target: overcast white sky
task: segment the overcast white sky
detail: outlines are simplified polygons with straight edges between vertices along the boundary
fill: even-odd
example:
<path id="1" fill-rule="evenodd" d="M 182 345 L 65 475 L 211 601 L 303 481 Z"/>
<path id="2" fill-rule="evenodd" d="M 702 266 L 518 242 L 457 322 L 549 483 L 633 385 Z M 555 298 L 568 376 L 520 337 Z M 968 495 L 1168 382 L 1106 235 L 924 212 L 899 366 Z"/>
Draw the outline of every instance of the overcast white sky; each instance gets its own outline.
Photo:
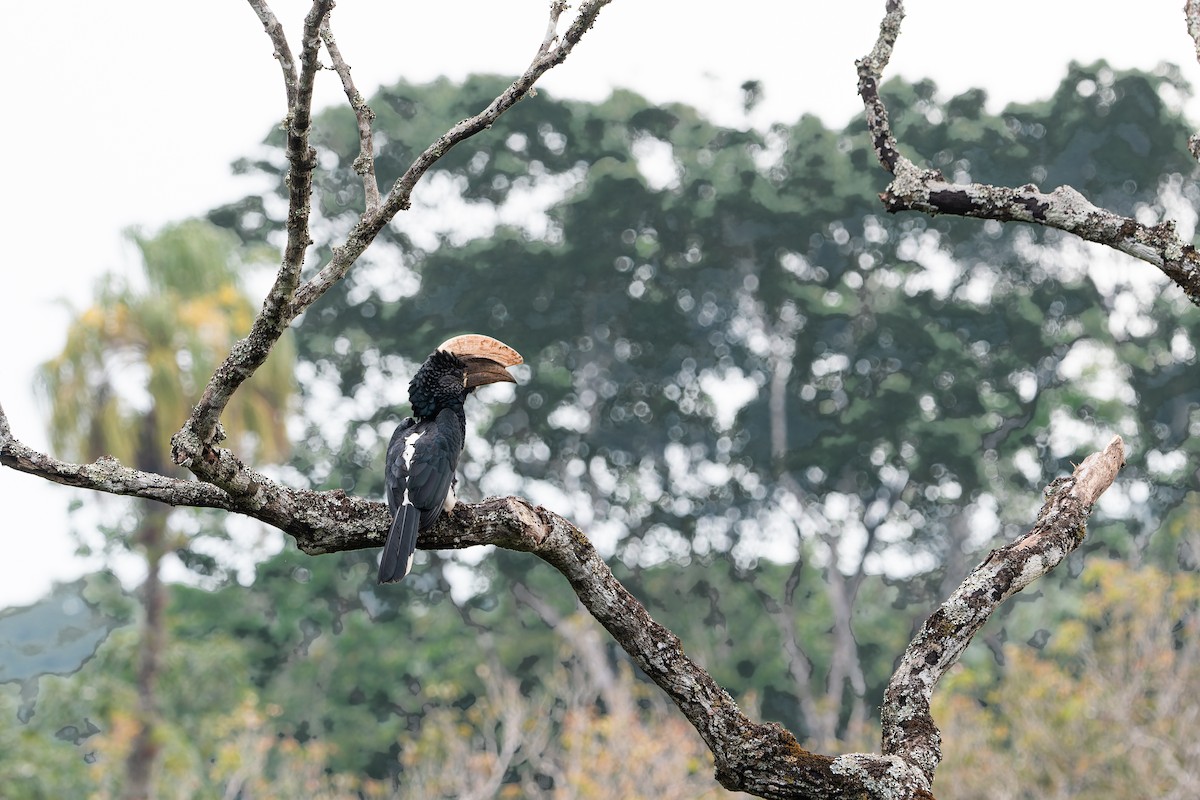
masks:
<path id="1" fill-rule="evenodd" d="M 251 150 L 283 116 L 283 88 L 270 45 L 251 9 L 241 0 L 174 3 L 150 0 L 104 2 L 13 3 L 7 8 L 6 67 L 0 81 L 0 151 L 5 161 L 0 223 L 5 249 L 0 311 L 0 400 L 19 439 L 36 448 L 48 450 L 44 412 L 31 395 L 32 370 L 63 347 L 67 314 L 62 301 L 84 306 L 99 273 L 133 265 L 119 233 L 130 225 L 150 227 L 200 213 L 247 190 L 229 175 L 229 162 Z M 725 124 L 742 124 L 740 83 L 751 78 L 765 83 L 765 99 L 751 120 L 758 125 L 815 112 L 831 125 L 844 126 L 859 110 L 853 62 L 873 44 L 885 0 L 798 2 L 786 0 L 615 0 L 566 63 L 553 70 L 538 86 L 557 95 L 599 100 L 615 85 L 635 89 L 653 101 L 688 101 Z M 1180 0 L 1153 0 L 1136 6 L 1116 0 L 1011 0 L 1003 4 L 912 0 L 890 74 L 934 79 L 948 95 L 977 85 L 988 89 L 994 107 L 1046 97 L 1059 82 L 1069 61 L 1105 58 L 1118 69 L 1176 62 L 1194 86 L 1200 86 L 1200 70 L 1184 26 Z M 363 93 L 402 77 L 417 81 L 483 71 L 515 76 L 526 66 L 544 32 L 548 0 L 456 0 L 452 3 L 343 0 L 334 11 L 334 31 Z M 72 579 L 93 566 L 73 557 L 65 510 L 74 491 L 0 467 L 0 607 L 33 601 L 56 579 Z M 272 4 L 294 44 L 307 2 L 276 0 Z M 323 73 L 317 99 L 321 106 L 344 101 L 335 74 Z"/>

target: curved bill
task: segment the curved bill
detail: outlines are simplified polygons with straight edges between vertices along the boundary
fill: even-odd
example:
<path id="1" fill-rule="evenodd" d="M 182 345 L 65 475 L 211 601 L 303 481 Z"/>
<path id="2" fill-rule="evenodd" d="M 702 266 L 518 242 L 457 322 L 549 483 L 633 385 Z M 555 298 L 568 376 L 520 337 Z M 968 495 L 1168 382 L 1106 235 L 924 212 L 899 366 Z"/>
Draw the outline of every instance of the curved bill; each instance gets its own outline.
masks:
<path id="1" fill-rule="evenodd" d="M 471 389 L 482 385 L 499 382 L 516 382 L 506 368 L 523 363 L 523 358 L 515 349 L 494 338 L 478 334 L 467 334 L 454 337 L 442 343 L 437 349 L 454 354 L 466 363 L 466 388 Z"/>

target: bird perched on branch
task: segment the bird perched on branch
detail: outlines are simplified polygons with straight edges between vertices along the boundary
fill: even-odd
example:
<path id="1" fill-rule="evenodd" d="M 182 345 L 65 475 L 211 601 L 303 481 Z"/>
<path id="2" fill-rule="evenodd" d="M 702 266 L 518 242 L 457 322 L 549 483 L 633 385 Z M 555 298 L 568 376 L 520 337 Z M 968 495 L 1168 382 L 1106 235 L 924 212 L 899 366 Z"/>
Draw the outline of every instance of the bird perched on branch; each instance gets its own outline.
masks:
<path id="1" fill-rule="evenodd" d="M 402 421 L 393 434 L 386 455 L 386 495 L 393 519 L 381 557 L 378 576 L 379 583 L 397 582 L 407 575 L 412 565 L 418 533 L 432 526 L 443 510 L 451 511 L 456 501 L 453 489 L 457 464 L 464 444 L 466 423 L 464 401 L 476 387 L 497 382 L 516 382 L 506 368 L 523 363 L 521 355 L 512 348 L 493 338 L 476 334 L 453 337 L 443 343 L 424 362 L 409 384 L 409 397 L 413 415 Z"/>

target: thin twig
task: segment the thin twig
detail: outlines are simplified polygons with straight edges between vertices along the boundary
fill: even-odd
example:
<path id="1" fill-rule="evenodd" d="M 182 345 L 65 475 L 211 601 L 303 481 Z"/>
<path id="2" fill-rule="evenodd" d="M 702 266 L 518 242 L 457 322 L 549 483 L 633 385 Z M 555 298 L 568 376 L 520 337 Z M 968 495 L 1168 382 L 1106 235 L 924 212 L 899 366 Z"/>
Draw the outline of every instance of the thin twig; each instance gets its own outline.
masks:
<path id="1" fill-rule="evenodd" d="M 373 131 L 372 126 L 375 114 L 354 84 L 351 73 L 351 69 L 340 52 L 330 26 L 330 22 L 327 17 L 321 28 L 321 37 L 330 56 L 332 64 L 340 79 L 349 103 L 355 113 L 360 143 L 360 153 L 353 163 L 354 171 L 362 177 L 365 197 L 365 211 L 370 214 L 377 210 L 382 200 L 375 173 L 373 153 Z"/>
<path id="2" fill-rule="evenodd" d="M 558 37 L 557 28 L 562 13 L 568 8 L 568 4 L 563 0 L 552 0 L 550 4 L 550 12 L 546 32 L 542 43 L 538 51 L 538 55 L 542 56 L 550 52 Z"/>
<path id="3" fill-rule="evenodd" d="M 295 62 L 281 24 L 267 4 L 265 0 L 248 0 L 249 4 L 258 16 L 275 49 L 274 56 L 279 62 L 283 75 L 288 109 L 295 105 L 297 80 Z"/>

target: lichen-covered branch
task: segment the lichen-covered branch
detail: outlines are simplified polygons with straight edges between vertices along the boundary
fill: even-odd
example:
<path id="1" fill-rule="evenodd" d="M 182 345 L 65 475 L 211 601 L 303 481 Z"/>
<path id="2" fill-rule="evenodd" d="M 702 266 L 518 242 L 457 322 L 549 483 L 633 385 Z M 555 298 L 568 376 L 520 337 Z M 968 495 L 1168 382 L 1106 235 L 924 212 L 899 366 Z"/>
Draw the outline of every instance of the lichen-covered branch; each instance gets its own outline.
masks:
<path id="1" fill-rule="evenodd" d="M 1111 484 L 1124 464 L 1124 445 L 1117 435 L 1104 450 L 1087 456 L 1070 477 L 1056 479 L 1047 489 L 1047 498 L 1032 529 L 1018 540 L 991 553 L 962 583 L 956 591 L 927 619 L 907 649 L 887 689 L 881 715 L 884 755 L 896 754 L 931 778 L 941 758 L 940 736 L 929 711 L 933 687 L 961 655 L 980 628 L 1001 603 L 1053 569 L 1083 542 L 1092 505 Z"/>
<path id="2" fill-rule="evenodd" d="M 858 91 L 864 103 L 866 119 L 876 153 L 883 167 L 889 172 L 894 174 L 902 157 L 890 128 L 887 111 L 879 91 L 883 71 L 889 62 L 905 13 L 901 0 L 888 0 L 884 17 L 880 24 L 880 31 L 875 45 L 869 54 L 857 62 L 859 82 Z"/>
<path id="3" fill-rule="evenodd" d="M 773 724 L 762 725 L 747 718 L 702 668 L 687 658 L 674 634 L 658 625 L 614 577 L 581 531 L 563 518 L 514 498 L 456 507 L 455 512 L 422 538 L 421 548 L 452 548 L 474 543 L 463 532 L 485 530 L 493 545 L 533 552 L 563 573 L 585 606 L 653 681 L 673 699 L 703 738 L 716 758 L 718 780 L 727 788 L 769 798 L 828 798 L 861 796 L 927 798 L 940 756 L 940 737 L 929 710 L 934 685 L 958 659 L 983 624 L 1005 600 L 1049 572 L 1082 543 L 1091 509 L 1124 465 L 1124 444 L 1118 436 L 1102 451 L 1090 455 L 1067 477 L 1057 479 L 1047 490 L 1047 498 L 1032 529 L 1016 542 L 992 552 L 926 622 L 907 649 L 886 693 L 883 709 L 883 755 L 857 753 L 831 757 L 805 751 L 789 732 Z"/>
<path id="4" fill-rule="evenodd" d="M 1047 194 L 1031 184 L 1016 188 L 999 187 L 983 184 L 950 184 L 937 171 L 921 170 L 902 157 L 895 178 L 881 197 L 888 211 L 911 210 L 997 220 L 1035 223 L 1069 232 L 1089 241 L 1106 245 L 1156 266 L 1185 291 L 1194 304 L 1200 305 L 1200 253 L 1176 233 L 1175 223 L 1169 220 L 1155 225 L 1147 225 L 1095 206 L 1071 186 L 1061 186 Z"/>
<path id="5" fill-rule="evenodd" d="M 1149 226 L 1093 205 L 1080 192 L 1066 185 L 1046 194 L 1033 185 L 1011 188 L 978 183 L 958 184 L 947 182 L 939 170 L 922 169 L 900 152 L 889 123 L 887 110 L 879 91 L 882 74 L 889 61 L 905 14 L 902 0 L 888 0 L 875 47 L 857 62 L 859 80 L 858 89 L 864 104 L 866 120 L 878 161 L 894 178 L 880 198 L 889 212 L 910 211 L 1039 224 L 1068 232 L 1086 240 L 1109 246 L 1156 266 L 1181 288 L 1193 303 L 1200 306 L 1200 252 L 1177 234 L 1172 221 Z M 1196 0 L 1190 0 L 1187 10 L 1190 31 L 1194 38 L 1200 34 L 1200 22 L 1191 14 Z M 1193 154 L 1200 147 L 1193 136 Z"/>
<path id="6" fill-rule="evenodd" d="M 75 464 L 61 461 L 24 445 L 12 433 L 5 412 L 0 407 L 0 465 L 61 484 L 109 494 L 153 500 L 174 506 L 221 509 L 255 518 L 294 536 L 302 548 L 311 553 L 356 548 L 382 544 L 390 520 L 386 504 L 348 495 L 340 490 L 322 492 L 289 488 L 244 466 L 231 452 L 217 448 L 210 451 L 217 461 L 211 467 L 223 476 L 231 491 L 209 482 L 176 478 L 132 468 L 109 456 L 88 464 Z"/>
<path id="7" fill-rule="evenodd" d="M 13 436 L 7 416 L 0 406 L 0 464 L 20 472 L 40 477 L 55 483 L 113 494 L 156 500 L 170 505 L 233 510 L 235 500 L 227 492 L 209 484 L 178 479 L 126 467 L 114 458 L 102 458 L 91 464 L 74 464 L 60 461 L 26 446 Z"/>

